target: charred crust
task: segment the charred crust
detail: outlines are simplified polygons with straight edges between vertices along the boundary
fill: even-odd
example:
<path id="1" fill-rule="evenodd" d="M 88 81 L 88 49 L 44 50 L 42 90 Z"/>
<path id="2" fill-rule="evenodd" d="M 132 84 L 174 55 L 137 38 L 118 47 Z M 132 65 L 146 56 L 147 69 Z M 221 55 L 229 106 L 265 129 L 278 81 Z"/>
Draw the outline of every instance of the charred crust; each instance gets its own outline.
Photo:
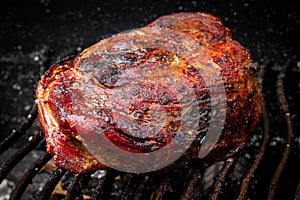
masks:
<path id="1" fill-rule="evenodd" d="M 244 147 L 260 116 L 260 92 L 257 81 L 257 70 L 247 49 L 231 38 L 231 31 L 223 25 L 219 18 L 206 13 L 179 13 L 158 18 L 146 27 L 158 27 L 182 32 L 199 43 L 210 57 L 213 64 L 207 66 L 216 68 L 221 72 L 225 85 L 227 101 L 226 119 L 222 134 L 210 153 L 201 163 L 208 163 L 223 160 L 237 155 Z M 100 58 L 91 56 L 97 49 L 97 43 L 76 56 L 73 55 L 65 58 L 50 68 L 44 75 L 38 85 L 36 92 L 39 117 L 40 122 L 47 139 L 47 148 L 54 156 L 54 164 L 76 173 L 82 173 L 97 169 L 106 169 L 107 167 L 97 161 L 95 157 L 89 152 L 72 126 L 72 120 L 66 116 L 73 114 L 72 99 L 69 95 L 73 92 L 66 82 L 72 80 L 83 78 L 88 69 L 82 69 L 82 60 L 87 61 L 91 57 L 96 61 Z M 208 113 L 209 109 L 209 90 L 205 88 L 202 69 L 198 69 L 183 62 L 172 65 L 175 56 L 167 50 L 145 48 L 134 52 L 129 52 L 118 55 L 117 59 L 122 60 L 121 63 L 107 63 L 108 68 L 103 69 L 89 84 L 101 85 L 101 90 L 113 90 L 116 81 L 121 79 L 121 70 L 132 68 L 143 67 L 145 63 L 149 66 L 160 65 L 171 67 L 191 80 L 191 87 L 197 90 L 197 99 L 201 102 L 198 107 Z M 135 148 L 132 152 L 149 152 L 153 151 L 169 142 L 173 138 L 169 137 L 154 138 L 157 136 L 142 139 L 129 135 L 111 124 L 112 120 L 108 120 L 105 125 L 110 126 L 111 136 L 116 144 L 126 149 Z M 158 105 L 168 107 L 173 101 L 168 93 L 155 100 Z M 189 151 L 196 154 L 191 156 L 186 154 L 186 160 L 192 160 L 197 157 L 197 153 L 201 147 L 198 141 L 193 143 Z M 203 137 L 210 118 L 210 114 L 204 113 L 206 118 L 199 126 L 199 138 Z M 145 104 L 140 109 L 142 114 L 135 116 L 137 121 L 142 122 L 145 113 L 151 109 L 149 105 Z M 168 128 L 172 131 L 176 131 L 176 122 L 167 122 L 172 128 Z M 127 39 L 116 35 L 112 41 L 121 41 Z M 176 112 L 175 107 L 169 106 L 170 116 Z M 134 113 L 134 99 L 129 109 Z M 93 117 L 100 121 L 99 112 Z M 179 90 L 187 90 L 184 84 Z M 61 88 L 57 89 L 58 84 Z"/>

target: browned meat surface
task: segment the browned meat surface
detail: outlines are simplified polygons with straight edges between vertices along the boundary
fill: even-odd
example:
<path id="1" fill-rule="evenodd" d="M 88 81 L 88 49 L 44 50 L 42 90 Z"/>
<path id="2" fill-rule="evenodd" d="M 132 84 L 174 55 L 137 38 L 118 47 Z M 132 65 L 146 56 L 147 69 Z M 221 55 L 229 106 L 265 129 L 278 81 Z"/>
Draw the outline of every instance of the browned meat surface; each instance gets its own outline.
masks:
<path id="1" fill-rule="evenodd" d="M 39 119 L 47 140 L 47 150 L 53 154 L 53 161 L 58 166 L 78 173 L 107 168 L 104 164 L 100 163 L 85 145 L 90 145 L 92 140 L 96 141 L 104 135 L 118 147 L 129 152 L 140 153 L 154 152 L 169 144 L 176 134 L 190 134 L 190 126 L 181 122 L 189 118 L 197 123 L 195 139 L 186 158 L 190 160 L 198 158 L 198 153 L 210 122 L 215 114 L 210 114 L 211 108 L 210 92 L 204 76 L 209 76 L 211 71 L 218 71 L 223 80 L 226 93 L 226 117 L 221 136 L 205 158 L 212 162 L 226 159 L 243 146 L 247 144 L 249 137 L 255 127 L 260 115 L 260 95 L 255 67 L 248 51 L 236 41 L 232 40 L 230 30 L 224 27 L 218 18 L 208 14 L 200 13 L 179 13 L 161 17 L 144 28 L 134 30 L 105 39 L 86 49 L 74 58 L 65 60 L 51 67 L 42 78 L 36 90 Z M 186 111 L 196 106 L 197 111 L 184 115 Z"/>

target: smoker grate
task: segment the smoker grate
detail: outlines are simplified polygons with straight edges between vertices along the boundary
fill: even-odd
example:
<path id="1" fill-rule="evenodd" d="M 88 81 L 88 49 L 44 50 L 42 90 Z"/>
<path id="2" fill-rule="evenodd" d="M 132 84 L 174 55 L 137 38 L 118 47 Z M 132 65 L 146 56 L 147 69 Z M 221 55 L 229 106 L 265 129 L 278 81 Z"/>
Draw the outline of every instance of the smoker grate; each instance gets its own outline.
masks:
<path id="1" fill-rule="evenodd" d="M 262 120 L 264 137 L 259 146 L 253 146 L 255 154 L 249 165 L 242 165 L 240 161 L 241 157 L 245 156 L 245 152 L 239 156 L 229 159 L 222 163 L 217 164 L 222 167 L 213 173 L 207 172 L 210 166 L 199 169 L 191 168 L 185 168 L 174 171 L 160 173 L 134 174 L 123 173 L 112 169 L 105 171 L 97 171 L 79 175 L 73 174 L 63 169 L 53 169 L 47 180 L 41 186 L 38 197 L 31 197 L 42 200 L 49 199 L 125 199 L 149 199 L 153 200 L 162 199 L 193 199 L 197 198 L 214 200 L 221 199 L 250 199 L 256 195 L 264 195 L 268 199 L 276 199 L 279 190 L 285 191 L 284 186 L 279 184 L 282 178 L 283 171 L 288 165 L 293 145 L 294 137 L 292 118 L 284 89 L 288 64 L 279 73 L 277 80 L 277 91 L 278 101 L 287 126 L 286 135 L 286 143 L 283 149 L 279 155 L 280 157 L 278 164 L 274 163 L 274 169 L 269 169 L 273 174 L 264 186 L 267 192 L 265 194 L 255 193 L 256 187 L 260 186 L 257 176 L 261 175 L 258 171 L 262 166 L 268 150 L 270 146 L 270 140 L 273 136 L 270 130 L 270 124 L 269 115 L 266 102 L 264 98 L 262 104 L 263 115 Z M 34 161 L 28 169 L 24 169 L 24 174 L 16 183 L 14 190 L 9 194 L 11 199 L 20 199 L 30 184 L 36 184 L 33 179 L 48 165 L 52 155 L 45 153 Z M 33 136 L 28 136 L 28 140 L 6 161 L 3 164 L 0 171 L 0 182 L 8 178 L 10 172 L 27 154 L 35 149 L 44 139 L 43 134 L 40 132 Z M 25 121 L 0 144 L 0 153 L 2 154 L 14 145 L 16 140 L 27 135 L 28 130 L 37 118 L 37 111 L 34 107 Z M 300 199 L 300 181 L 296 180 L 292 196 L 295 199 Z M 268 64 L 261 66 L 260 77 L 260 83 L 263 91 L 266 67 Z M 239 176 L 234 175 L 235 169 L 241 165 L 245 172 Z M 241 178 L 237 181 L 232 180 L 237 177 Z M 212 181 L 211 186 L 207 187 L 210 181 Z M 65 189 L 62 187 L 64 181 Z"/>
<path id="2" fill-rule="evenodd" d="M 24 175 L 17 184 L 11 195 L 11 199 L 20 199 L 25 190 L 25 189 L 31 181 L 37 172 L 39 170 L 51 159 L 51 155 L 47 153 L 47 154 L 41 157 L 33 163 L 31 167 L 28 169 Z"/>
<path id="3" fill-rule="evenodd" d="M 62 169 L 56 169 L 51 176 L 48 181 L 45 185 L 43 189 L 40 194 L 40 200 L 44 200 L 49 199 L 49 198 L 52 194 L 55 187 L 59 182 L 63 176 L 66 172 L 66 170 Z"/>

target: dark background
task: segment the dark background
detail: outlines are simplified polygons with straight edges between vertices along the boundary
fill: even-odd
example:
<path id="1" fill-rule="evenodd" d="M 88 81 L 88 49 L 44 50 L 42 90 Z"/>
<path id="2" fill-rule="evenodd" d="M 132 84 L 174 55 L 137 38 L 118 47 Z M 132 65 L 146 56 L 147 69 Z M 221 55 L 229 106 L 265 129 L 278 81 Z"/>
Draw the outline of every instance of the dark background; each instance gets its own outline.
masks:
<path id="1" fill-rule="evenodd" d="M 105 1 L 77 1 L 55 0 L 42 0 L 38 1 L 3 1 L 0 6 L 0 122 L 0 141 L 23 121 L 34 103 L 36 85 L 41 76 L 50 66 L 68 55 L 76 54 L 105 37 L 115 33 L 146 25 L 161 15 L 177 12 L 188 11 L 199 11 L 211 13 L 221 18 L 225 26 L 229 27 L 233 33 L 233 37 L 250 50 L 259 68 L 263 65 L 267 66 L 263 92 L 269 113 L 271 128 L 271 136 L 267 157 L 263 163 L 263 167 L 256 180 L 258 184 L 254 191 L 260 197 L 266 194 L 267 188 L 258 182 L 267 182 L 273 174 L 275 168 L 281 157 L 286 141 L 286 125 L 277 99 L 276 84 L 278 74 L 287 65 L 287 76 L 285 84 L 286 94 L 295 128 L 295 144 L 289 166 L 289 170 L 284 172 L 284 178 L 282 182 L 284 188 L 279 196 L 285 199 L 292 199 L 297 184 L 300 177 L 300 137 L 299 133 L 300 121 L 299 113 L 300 89 L 300 1 L 296 0 L 259 0 L 245 1 L 239 0 L 231 1 L 203 0 L 199 1 L 181 0 L 159 0 L 155 1 L 137 0 L 119 1 L 115 0 Z M 262 138 L 263 127 L 261 122 L 258 128 L 251 141 L 250 149 L 253 156 L 257 150 L 257 138 Z"/>

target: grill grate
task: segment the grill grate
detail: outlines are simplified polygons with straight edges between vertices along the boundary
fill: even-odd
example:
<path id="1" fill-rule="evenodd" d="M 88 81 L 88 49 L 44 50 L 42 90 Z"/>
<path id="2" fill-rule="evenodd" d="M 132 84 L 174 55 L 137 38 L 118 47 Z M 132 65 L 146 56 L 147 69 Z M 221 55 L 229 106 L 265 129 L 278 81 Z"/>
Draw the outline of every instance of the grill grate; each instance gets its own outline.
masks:
<path id="1" fill-rule="evenodd" d="M 238 198 L 239 199 L 246 199 L 249 190 L 249 186 L 251 183 L 252 177 L 254 176 L 257 169 L 260 164 L 268 146 L 270 135 L 270 128 L 268 116 L 268 112 L 266 107 L 265 100 L 266 99 L 262 98 L 262 113 L 264 128 L 264 139 L 258 154 L 257 154 L 255 159 L 247 174 L 244 178 L 242 182 L 240 192 Z M 265 73 L 265 65 L 262 65 L 259 75 L 260 86 L 262 91 L 264 90 L 263 86 L 264 86 L 263 82 Z"/>
<path id="2" fill-rule="evenodd" d="M 183 192 L 181 196 L 181 199 L 191 199 L 193 198 L 196 186 L 200 183 L 203 178 L 203 174 L 202 172 L 197 170 L 193 173 L 192 173 L 191 177 L 187 182 L 187 186 L 185 190 Z"/>
<path id="3" fill-rule="evenodd" d="M 5 163 L 3 165 L 1 168 L 0 173 L 0 181 L 3 181 L 4 177 L 5 178 L 15 165 L 19 163 L 29 152 L 33 150 L 36 145 L 41 141 L 43 137 L 42 137 L 41 133 L 40 133 L 36 135 L 31 139 L 30 139 L 31 141 L 27 143 L 21 148 Z"/>
<path id="4" fill-rule="evenodd" d="M 42 187 L 39 194 L 39 199 L 43 200 L 50 199 L 60 199 L 61 196 L 67 199 L 150 199 L 152 200 L 176 198 L 179 199 L 193 199 L 197 197 L 206 198 L 213 200 L 228 198 L 228 194 L 231 198 L 244 199 L 249 199 L 255 189 L 254 181 L 258 175 L 257 171 L 261 166 L 269 148 L 270 140 L 273 136 L 270 130 L 269 114 L 264 98 L 262 103 L 263 117 L 262 119 L 264 136 L 260 146 L 256 148 L 256 155 L 251 164 L 238 182 L 239 192 L 229 187 L 235 169 L 239 164 L 239 157 L 231 158 L 224 162 L 221 170 L 210 179 L 215 180 L 210 188 L 202 192 L 203 184 L 207 184 L 207 176 L 206 172 L 207 168 L 199 169 L 182 169 L 182 171 L 165 172 L 160 174 L 151 173 L 147 174 L 128 174 L 111 169 L 104 172 L 104 174 L 97 176 L 98 171 L 85 174 L 75 175 L 63 169 L 57 169 L 53 171 Z M 294 138 L 294 133 L 291 115 L 284 88 L 285 84 L 287 69 L 290 64 L 286 64 L 285 68 L 279 74 L 277 78 L 277 94 L 280 107 L 284 117 L 287 129 L 286 134 L 287 142 L 282 152 L 279 156 L 281 156 L 279 163 L 274 165 L 274 173 L 267 186 L 269 189 L 266 195 L 267 199 L 276 199 L 277 193 L 281 188 L 280 181 L 284 170 L 291 156 Z M 10 195 L 10 199 L 20 199 L 24 193 L 26 188 L 45 166 L 51 158 L 51 154 L 45 153 L 36 160 L 28 169 L 24 169 L 24 175 L 16 184 L 15 188 Z M 0 182 L 7 178 L 10 172 L 24 157 L 44 140 L 42 133 L 40 132 L 34 136 L 29 137 L 27 142 L 12 155 L 2 166 L 0 172 Z M 14 142 L 27 134 L 28 130 L 32 125 L 37 117 L 37 111 L 34 107 L 26 119 L 16 131 L 12 132 L 0 145 L 0 153 L 2 154 L 8 149 L 13 146 Z M 300 182 L 297 181 L 293 195 L 296 200 L 300 199 Z M 261 67 L 260 76 L 260 85 L 264 85 L 264 78 L 267 64 Z M 68 177 L 68 187 L 64 190 L 58 192 L 57 185 L 61 185 Z"/>
<path id="5" fill-rule="evenodd" d="M 41 200 L 45 200 L 49 199 L 49 198 L 54 190 L 56 186 L 59 182 L 66 172 L 66 170 L 62 169 L 56 169 L 51 176 L 48 181 L 45 185 L 42 191 L 41 191 L 39 199 Z"/>
<path id="6" fill-rule="evenodd" d="M 291 149 L 293 145 L 293 141 L 294 135 L 291 116 L 289 111 L 289 107 L 285 96 L 284 89 L 284 82 L 286 71 L 287 65 L 282 72 L 280 72 L 278 77 L 277 84 L 277 90 L 278 98 L 282 112 L 283 112 L 286 121 L 287 127 L 287 143 L 284 150 L 280 163 L 278 165 L 274 175 L 271 181 L 271 183 L 269 187 L 268 199 L 274 199 L 274 198 L 280 177 L 285 166 L 289 158 L 291 153 Z"/>
<path id="7" fill-rule="evenodd" d="M 221 171 L 218 175 L 215 182 L 213 187 L 213 191 L 211 195 L 210 194 L 210 199 L 213 200 L 218 200 L 220 195 L 222 194 L 222 192 L 223 186 L 226 181 L 227 178 L 230 172 L 235 164 L 236 159 L 230 159 L 226 161 Z"/>
<path id="8" fill-rule="evenodd" d="M 33 108 L 30 113 L 29 113 L 27 117 L 27 121 L 25 121 L 15 130 L 7 137 L 0 143 L 0 154 L 1 154 L 5 151 L 17 140 L 23 135 L 26 133 L 26 132 L 30 127 L 36 119 L 37 115 L 37 109 L 34 105 Z"/>
<path id="9" fill-rule="evenodd" d="M 51 159 L 51 155 L 47 153 L 47 154 L 41 157 L 33 163 L 31 167 L 26 171 L 24 175 L 20 180 L 13 191 L 11 197 L 11 199 L 20 199 L 25 190 L 25 189 L 31 181 L 37 172 Z"/>

